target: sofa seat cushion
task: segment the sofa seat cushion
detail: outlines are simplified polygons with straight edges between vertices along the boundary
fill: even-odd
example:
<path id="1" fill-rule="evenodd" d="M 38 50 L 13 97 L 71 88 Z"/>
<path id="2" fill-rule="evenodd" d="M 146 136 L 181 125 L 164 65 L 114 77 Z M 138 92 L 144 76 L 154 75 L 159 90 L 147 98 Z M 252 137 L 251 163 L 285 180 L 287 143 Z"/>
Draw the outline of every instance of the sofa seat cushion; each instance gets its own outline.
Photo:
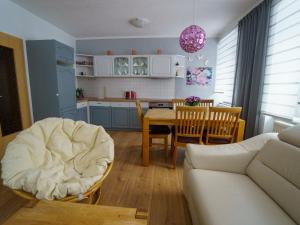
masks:
<path id="1" fill-rule="evenodd" d="M 187 172 L 185 179 L 186 184 L 185 193 L 189 202 L 189 206 L 193 205 L 194 208 L 191 211 L 197 212 L 197 218 L 192 215 L 195 224 L 208 225 L 284 225 L 296 225 L 283 210 L 270 198 L 248 177 L 244 175 L 224 172 L 196 169 L 192 169 Z"/>

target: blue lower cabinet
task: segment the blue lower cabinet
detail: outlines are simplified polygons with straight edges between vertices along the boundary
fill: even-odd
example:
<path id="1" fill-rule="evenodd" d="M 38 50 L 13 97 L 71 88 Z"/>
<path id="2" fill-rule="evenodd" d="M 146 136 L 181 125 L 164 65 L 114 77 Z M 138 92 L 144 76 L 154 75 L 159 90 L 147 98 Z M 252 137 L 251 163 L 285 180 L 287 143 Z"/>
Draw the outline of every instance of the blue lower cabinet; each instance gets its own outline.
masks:
<path id="1" fill-rule="evenodd" d="M 129 118 L 129 108 L 127 107 L 112 107 L 112 118 L 111 116 L 112 122 L 112 128 L 115 129 L 127 129 L 130 127 Z"/>
<path id="2" fill-rule="evenodd" d="M 76 120 L 76 108 L 74 107 L 75 108 L 62 109 L 61 112 L 61 114 L 60 112 L 62 118 L 66 118 L 74 120 Z"/>
<path id="3" fill-rule="evenodd" d="M 93 106 L 91 106 L 90 109 L 90 123 L 96 125 L 100 125 L 107 129 L 111 128 L 112 124 L 111 119 L 111 107 Z"/>
<path id="4" fill-rule="evenodd" d="M 141 129 L 141 123 L 136 110 L 135 108 L 130 108 L 130 128 L 133 129 Z"/>
<path id="5" fill-rule="evenodd" d="M 76 114 L 76 119 L 77 121 L 82 120 L 80 121 L 88 122 L 87 109 L 87 107 L 85 107 L 77 109 Z"/>

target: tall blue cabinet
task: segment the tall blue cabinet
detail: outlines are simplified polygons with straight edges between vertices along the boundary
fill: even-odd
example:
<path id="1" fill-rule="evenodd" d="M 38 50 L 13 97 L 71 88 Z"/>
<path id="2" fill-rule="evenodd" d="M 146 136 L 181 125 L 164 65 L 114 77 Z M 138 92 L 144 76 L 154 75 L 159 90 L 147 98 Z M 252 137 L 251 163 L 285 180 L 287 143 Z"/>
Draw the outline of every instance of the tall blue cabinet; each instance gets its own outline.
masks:
<path id="1" fill-rule="evenodd" d="M 31 40 L 26 42 L 27 55 L 32 102 L 34 121 L 40 120 L 49 117 L 58 117 L 69 118 L 75 120 L 76 118 L 76 94 L 74 64 L 74 49 L 55 40 Z"/>

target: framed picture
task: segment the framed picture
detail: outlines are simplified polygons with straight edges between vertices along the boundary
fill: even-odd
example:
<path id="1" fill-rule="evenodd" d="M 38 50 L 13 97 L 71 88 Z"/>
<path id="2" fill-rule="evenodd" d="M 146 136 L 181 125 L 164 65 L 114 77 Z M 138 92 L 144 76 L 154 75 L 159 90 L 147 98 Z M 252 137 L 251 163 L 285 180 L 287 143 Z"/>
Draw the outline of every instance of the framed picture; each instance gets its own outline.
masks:
<path id="1" fill-rule="evenodd" d="M 212 67 L 198 67 L 194 68 L 188 68 L 187 70 L 186 81 L 186 85 L 193 85 L 206 86 L 210 86 L 212 82 Z"/>

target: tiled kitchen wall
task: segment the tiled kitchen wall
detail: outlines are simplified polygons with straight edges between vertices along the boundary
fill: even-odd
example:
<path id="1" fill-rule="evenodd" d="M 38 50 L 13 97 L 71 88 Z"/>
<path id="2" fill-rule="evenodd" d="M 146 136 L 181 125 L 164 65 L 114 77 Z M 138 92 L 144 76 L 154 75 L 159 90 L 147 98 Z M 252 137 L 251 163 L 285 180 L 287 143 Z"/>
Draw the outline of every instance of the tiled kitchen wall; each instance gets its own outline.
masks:
<path id="1" fill-rule="evenodd" d="M 101 98 L 105 97 L 120 98 L 124 97 L 124 91 L 129 90 L 134 90 L 137 94 L 137 98 L 151 98 L 166 99 L 170 99 L 175 97 L 175 79 L 160 79 L 138 78 L 93 78 L 89 79 L 83 78 L 78 78 L 78 86 L 84 90 L 84 95 L 87 97 L 96 97 Z"/>

